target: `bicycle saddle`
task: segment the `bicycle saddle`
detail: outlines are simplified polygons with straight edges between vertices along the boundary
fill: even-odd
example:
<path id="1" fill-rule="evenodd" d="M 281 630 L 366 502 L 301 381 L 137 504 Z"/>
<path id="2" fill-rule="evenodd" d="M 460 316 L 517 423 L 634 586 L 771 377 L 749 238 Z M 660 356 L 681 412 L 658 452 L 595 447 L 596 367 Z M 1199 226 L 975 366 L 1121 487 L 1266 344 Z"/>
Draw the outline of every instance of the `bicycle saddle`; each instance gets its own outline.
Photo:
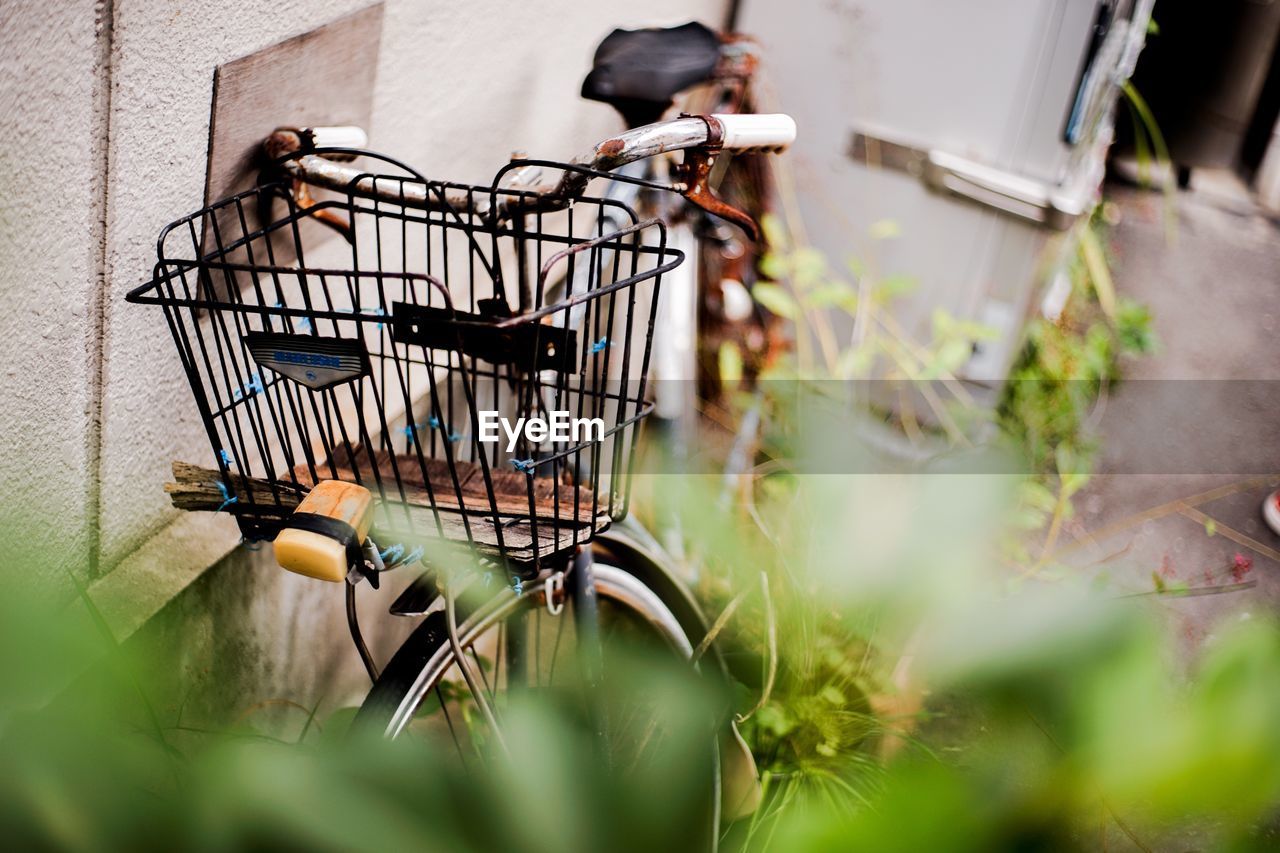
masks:
<path id="1" fill-rule="evenodd" d="M 586 98 L 607 103 L 617 108 L 632 128 L 657 121 L 669 106 L 677 93 L 711 77 L 719 59 L 720 41 L 716 33 L 700 23 L 691 22 L 677 27 L 633 30 L 616 29 L 601 42 L 594 56 L 592 69 L 584 81 L 581 95 Z"/>

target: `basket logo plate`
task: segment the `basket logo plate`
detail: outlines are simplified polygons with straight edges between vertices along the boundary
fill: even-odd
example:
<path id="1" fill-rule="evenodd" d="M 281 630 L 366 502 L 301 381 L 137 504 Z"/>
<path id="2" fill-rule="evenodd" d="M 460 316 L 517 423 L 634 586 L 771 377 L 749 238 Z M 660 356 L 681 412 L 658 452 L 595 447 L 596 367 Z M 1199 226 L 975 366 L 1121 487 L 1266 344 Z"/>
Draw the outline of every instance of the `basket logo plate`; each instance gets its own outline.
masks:
<path id="1" fill-rule="evenodd" d="M 318 390 L 354 380 L 370 372 L 368 355 L 362 340 L 343 338 L 268 332 L 248 332 L 243 337 L 244 343 L 259 366 L 269 369 L 310 388 Z"/>
<path id="2" fill-rule="evenodd" d="M 393 306 L 392 340 L 398 343 L 413 344 L 432 349 L 453 350 L 496 364 L 512 364 L 523 370 L 553 370 L 566 373 L 574 371 L 577 363 L 577 331 L 557 325 L 529 321 L 505 328 L 495 324 L 511 315 L 499 312 L 506 306 L 495 299 L 480 300 L 481 313 L 470 313 L 397 301 Z"/>

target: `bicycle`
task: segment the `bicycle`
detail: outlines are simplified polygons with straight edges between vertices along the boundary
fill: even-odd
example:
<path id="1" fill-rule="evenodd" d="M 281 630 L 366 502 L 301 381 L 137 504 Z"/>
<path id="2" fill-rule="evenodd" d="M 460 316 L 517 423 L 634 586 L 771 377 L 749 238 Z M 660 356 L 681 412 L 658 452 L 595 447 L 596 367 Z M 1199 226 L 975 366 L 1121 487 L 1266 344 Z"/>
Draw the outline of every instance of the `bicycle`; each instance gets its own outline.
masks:
<path id="1" fill-rule="evenodd" d="M 610 630 L 645 636 L 714 680 L 725 678 L 714 649 L 699 648 L 708 629 L 691 594 L 644 543 L 608 530 L 627 515 L 640 424 L 655 408 L 646 396 L 661 282 L 685 260 L 660 217 L 641 218 L 628 203 L 641 188 L 675 193 L 751 229 L 751 217 L 724 204 L 707 185 L 720 152 L 781 150 L 794 139 L 794 123 L 786 116 L 708 114 L 640 125 L 601 143 L 577 162 L 513 159 L 487 187 L 432 181 L 401 161 L 364 149 L 360 133 L 347 127 L 276 131 L 264 144 L 274 174 L 255 188 L 203 208 L 163 229 L 152 279 L 128 294 L 128 301 L 162 307 L 218 464 L 216 472 L 175 462 L 174 504 L 234 514 L 245 540 L 273 539 L 276 559 L 286 569 L 344 585 L 351 637 L 373 683 L 356 723 L 394 738 L 411 730 L 430 694 L 463 762 L 503 745 L 500 694 L 535 688 L 560 690 L 574 670 L 591 727 L 610 761 L 637 760 L 652 732 L 624 724 L 595 701 L 610 660 Z M 394 568 L 421 563 L 426 570 L 392 603 L 391 612 L 423 621 L 381 670 L 364 644 L 356 608 L 356 587 Z M 510 446 L 482 440 L 488 414 L 533 418 L 565 411 L 600 425 L 585 437 L 513 436 Z M 720 748 L 708 736 L 707 841 L 714 848 L 721 798 Z M 469 700 L 485 723 L 468 752 L 452 716 Z M 686 152 L 674 182 L 637 165 L 672 152 Z M 577 666 L 555 669 L 569 627 Z M 378 163 L 376 173 L 351 165 L 354 157 Z M 593 180 L 611 188 L 600 197 L 586 194 Z M 553 184 L 538 183 L 541 171 L 560 174 Z M 678 74 L 667 87 L 700 82 Z M 345 240 L 317 241 L 329 229 Z"/>

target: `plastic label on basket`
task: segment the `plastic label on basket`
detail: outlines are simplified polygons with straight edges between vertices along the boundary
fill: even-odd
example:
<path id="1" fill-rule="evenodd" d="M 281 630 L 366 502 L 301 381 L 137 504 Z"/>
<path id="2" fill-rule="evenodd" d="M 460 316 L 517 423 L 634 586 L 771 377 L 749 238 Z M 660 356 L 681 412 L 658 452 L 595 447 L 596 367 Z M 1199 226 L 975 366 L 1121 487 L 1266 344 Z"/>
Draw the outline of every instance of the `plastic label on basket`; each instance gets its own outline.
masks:
<path id="1" fill-rule="evenodd" d="M 492 310 L 497 300 L 481 300 L 481 307 L 490 309 L 475 314 L 409 303 L 394 303 L 393 308 L 392 341 L 413 344 L 432 349 L 453 350 L 497 364 L 512 364 L 522 369 L 553 370 L 572 373 L 577 365 L 577 331 L 556 325 L 531 321 L 505 327 L 497 324 L 511 315 Z"/>
<path id="2" fill-rule="evenodd" d="M 243 337 L 244 343 L 259 366 L 269 369 L 310 388 L 318 390 L 356 379 L 370 372 L 368 355 L 362 340 L 269 332 L 248 332 Z"/>

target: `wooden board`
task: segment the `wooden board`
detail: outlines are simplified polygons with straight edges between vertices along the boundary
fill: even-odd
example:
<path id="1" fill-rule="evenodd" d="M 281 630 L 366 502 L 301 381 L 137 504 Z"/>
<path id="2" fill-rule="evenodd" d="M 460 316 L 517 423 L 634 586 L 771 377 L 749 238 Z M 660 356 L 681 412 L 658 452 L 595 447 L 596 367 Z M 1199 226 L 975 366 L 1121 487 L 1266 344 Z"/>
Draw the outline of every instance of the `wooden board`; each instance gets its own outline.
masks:
<path id="1" fill-rule="evenodd" d="M 397 457 L 404 489 L 403 500 L 380 501 L 375 513 L 372 537 L 382 546 L 398 543 L 409 545 L 435 538 L 472 545 L 482 556 L 502 556 L 518 561 L 532 559 L 535 551 L 544 556 L 583 543 L 611 522 L 604 512 L 592 517 L 591 491 L 562 485 L 559 490 L 559 523 L 552 521 L 557 516 L 554 484 L 544 480 L 537 483 L 533 515 L 529 513 L 525 476 L 517 471 L 495 477 L 495 487 L 501 482 L 503 491 L 497 493 L 502 534 L 496 528 L 478 467 L 470 463 L 456 462 L 460 481 L 467 485 L 460 503 L 446 469 L 429 466 L 434 502 L 423 485 L 410 483 L 409 471 L 417 472 L 417 481 L 423 480 L 416 458 Z M 280 508 L 280 521 L 287 517 L 313 482 L 305 470 L 294 472 L 302 486 L 295 492 L 260 479 L 231 475 L 232 486 L 224 495 L 220 472 L 185 463 L 173 462 L 174 483 L 164 485 L 175 507 L 186 510 L 218 510 L 233 495 L 239 503 Z M 357 453 L 362 477 L 367 483 L 373 474 L 368 455 Z M 337 479 L 355 482 L 355 474 L 344 454 Z M 377 464 L 391 471 L 391 457 L 378 453 Z M 576 513 L 573 504 L 575 491 L 579 502 Z"/>
<path id="2" fill-rule="evenodd" d="M 533 502 L 529 497 L 528 481 L 525 474 L 513 469 L 490 469 L 489 480 L 493 487 L 494 501 L 490 501 L 483 471 L 478 464 L 455 459 L 452 474 L 446 460 L 425 458 L 426 476 L 416 455 L 398 454 L 393 457 L 385 451 L 370 452 L 357 446 L 354 461 L 343 447 L 336 449 L 328 463 L 317 466 L 321 479 L 339 479 L 368 485 L 381 481 L 384 494 L 390 499 L 398 495 L 397 480 L 404 485 L 406 502 L 422 505 L 432 505 L 477 514 L 491 515 L 495 503 L 500 516 L 511 517 L 536 517 L 544 520 L 585 525 L 591 517 L 593 498 L 592 490 L 554 481 L 546 476 L 533 479 Z M 310 487 L 313 482 L 305 466 L 299 466 L 293 473 L 300 483 Z M 337 470 L 337 477 L 327 476 L 331 471 L 330 464 Z M 453 473 L 458 477 L 458 488 L 454 487 Z"/>
<path id="3" fill-rule="evenodd" d="M 525 474 L 515 471 L 490 471 L 502 531 L 498 533 L 480 465 L 455 460 L 454 467 L 461 488 L 455 489 L 447 461 L 427 458 L 427 478 L 415 455 L 391 455 L 383 451 L 372 453 L 357 447 L 354 460 L 343 450 L 336 451 L 330 460 L 341 480 L 374 483 L 375 460 L 386 500 L 381 501 L 373 524 L 380 529 L 381 540 L 412 541 L 433 536 L 459 542 L 473 541 L 483 552 L 494 555 L 504 549 L 509 559 L 533 559 L 535 537 L 538 552 L 544 555 L 570 546 L 588 539 L 591 531 L 608 525 L 609 517 L 603 513 L 593 516 L 592 491 L 556 483 L 548 478 L 535 478 L 534 502 L 531 508 Z M 311 485 L 310 473 L 304 468 L 293 471 L 303 485 Z M 331 469 L 328 464 L 319 467 L 322 473 Z M 396 470 L 403 488 L 397 488 Z"/>
<path id="4" fill-rule="evenodd" d="M 205 200 L 208 205 L 255 186 L 261 166 L 261 144 L 268 135 L 280 127 L 355 125 L 369 129 L 382 26 L 383 4 L 378 3 L 302 34 L 217 67 L 214 74 Z M 236 210 L 230 208 L 218 216 L 219 233 L 226 239 L 243 232 Z M 295 259 L 294 246 L 286 233 L 272 240 L 276 264 L 287 265 Z M 304 223 L 307 246 L 338 237 L 336 232 L 310 222 Z M 245 208 L 247 229 L 259 228 L 258 210 Z M 215 249 L 211 228 L 206 225 L 202 251 Z M 228 261 L 242 261 L 246 258 L 234 255 Z"/>

